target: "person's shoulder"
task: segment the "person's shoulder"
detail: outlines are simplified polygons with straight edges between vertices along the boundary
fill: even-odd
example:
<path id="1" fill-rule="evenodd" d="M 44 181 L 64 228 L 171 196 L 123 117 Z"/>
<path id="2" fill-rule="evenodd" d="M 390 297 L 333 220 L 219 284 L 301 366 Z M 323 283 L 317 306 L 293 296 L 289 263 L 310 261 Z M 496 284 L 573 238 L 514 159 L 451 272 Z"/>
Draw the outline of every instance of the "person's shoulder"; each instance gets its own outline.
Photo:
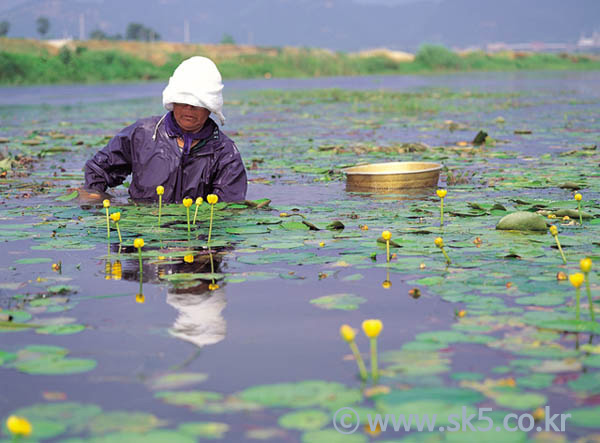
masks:
<path id="1" fill-rule="evenodd" d="M 153 116 L 142 118 L 136 121 L 133 125 L 134 126 L 145 129 L 148 129 L 153 131 L 158 123 L 163 117 L 164 116 L 159 115 L 157 116 Z"/>

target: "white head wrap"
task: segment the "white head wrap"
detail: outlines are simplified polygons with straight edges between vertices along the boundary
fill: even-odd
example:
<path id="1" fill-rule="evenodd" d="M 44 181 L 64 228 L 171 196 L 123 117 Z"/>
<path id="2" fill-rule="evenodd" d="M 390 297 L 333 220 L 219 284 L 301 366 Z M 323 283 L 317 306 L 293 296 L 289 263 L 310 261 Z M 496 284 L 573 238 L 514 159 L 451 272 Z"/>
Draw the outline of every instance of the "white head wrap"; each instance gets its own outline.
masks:
<path id="1" fill-rule="evenodd" d="M 225 123 L 225 117 L 222 112 L 223 102 L 222 92 L 223 86 L 221 75 L 215 63 L 206 57 L 194 56 L 182 62 L 175 70 L 163 92 L 163 105 L 168 110 L 173 110 L 173 103 L 182 103 L 205 108 L 217 115 L 222 125 Z"/>

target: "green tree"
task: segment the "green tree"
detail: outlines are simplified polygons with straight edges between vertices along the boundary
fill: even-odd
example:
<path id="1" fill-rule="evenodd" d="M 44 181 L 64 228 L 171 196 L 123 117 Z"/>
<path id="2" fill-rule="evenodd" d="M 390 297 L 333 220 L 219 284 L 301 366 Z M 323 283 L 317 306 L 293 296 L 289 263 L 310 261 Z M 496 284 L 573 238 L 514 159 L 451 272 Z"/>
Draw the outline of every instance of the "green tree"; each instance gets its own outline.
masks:
<path id="1" fill-rule="evenodd" d="M 225 33 L 222 37 L 220 43 L 223 44 L 235 44 L 235 41 L 232 35 L 231 34 Z"/>
<path id="2" fill-rule="evenodd" d="M 36 21 L 37 32 L 39 33 L 42 38 L 47 34 L 50 28 L 50 23 L 48 18 L 43 16 L 38 18 Z"/>
<path id="3" fill-rule="evenodd" d="M 0 36 L 5 36 L 7 35 L 10 28 L 10 22 L 6 21 L 2 21 L 1 23 L 0 21 Z"/>
<path id="4" fill-rule="evenodd" d="M 128 25 L 126 29 L 125 38 L 128 40 L 148 41 L 153 40 L 160 40 L 160 36 L 157 32 L 152 29 L 145 26 L 143 24 L 131 22 Z"/>
<path id="5" fill-rule="evenodd" d="M 94 29 L 96 30 L 91 31 L 89 35 L 90 39 L 97 40 L 108 40 L 109 36 L 103 31 L 99 29 Z"/>

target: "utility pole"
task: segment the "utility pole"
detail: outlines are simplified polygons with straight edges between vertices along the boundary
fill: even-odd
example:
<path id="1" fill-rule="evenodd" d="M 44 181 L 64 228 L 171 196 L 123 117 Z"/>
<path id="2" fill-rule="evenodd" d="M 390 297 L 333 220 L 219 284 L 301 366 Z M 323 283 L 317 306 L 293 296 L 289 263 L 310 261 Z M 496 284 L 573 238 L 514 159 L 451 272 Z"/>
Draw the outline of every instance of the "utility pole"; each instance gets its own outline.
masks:
<path id="1" fill-rule="evenodd" d="M 79 40 L 81 41 L 85 40 L 85 21 L 84 14 L 82 13 L 80 13 L 79 18 Z"/>
<path id="2" fill-rule="evenodd" d="M 190 20 L 186 19 L 184 21 L 184 43 L 190 43 L 190 32 L 189 21 Z"/>

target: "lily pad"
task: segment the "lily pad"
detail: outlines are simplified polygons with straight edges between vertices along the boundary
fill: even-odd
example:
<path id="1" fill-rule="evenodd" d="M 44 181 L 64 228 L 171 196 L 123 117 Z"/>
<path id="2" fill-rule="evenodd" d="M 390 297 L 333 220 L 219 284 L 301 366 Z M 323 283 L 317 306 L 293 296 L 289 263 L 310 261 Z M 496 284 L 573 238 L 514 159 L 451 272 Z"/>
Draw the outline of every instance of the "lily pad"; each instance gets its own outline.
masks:
<path id="1" fill-rule="evenodd" d="M 328 423 L 329 423 L 331 419 L 330 415 L 320 410 L 314 409 L 309 409 L 295 412 L 291 412 L 280 417 L 278 422 L 281 427 L 288 429 L 294 429 L 303 431 L 316 430 L 320 429 Z"/>
<path id="2" fill-rule="evenodd" d="M 366 299 L 362 297 L 351 294 L 335 294 L 319 297 L 311 300 L 310 302 L 323 309 L 355 310 L 358 309 L 358 306 L 366 301 Z"/>
<path id="3" fill-rule="evenodd" d="M 531 212 L 519 211 L 504 216 L 498 223 L 495 229 L 502 230 L 531 231 L 547 231 L 548 229 L 545 218 L 540 215 Z"/>

